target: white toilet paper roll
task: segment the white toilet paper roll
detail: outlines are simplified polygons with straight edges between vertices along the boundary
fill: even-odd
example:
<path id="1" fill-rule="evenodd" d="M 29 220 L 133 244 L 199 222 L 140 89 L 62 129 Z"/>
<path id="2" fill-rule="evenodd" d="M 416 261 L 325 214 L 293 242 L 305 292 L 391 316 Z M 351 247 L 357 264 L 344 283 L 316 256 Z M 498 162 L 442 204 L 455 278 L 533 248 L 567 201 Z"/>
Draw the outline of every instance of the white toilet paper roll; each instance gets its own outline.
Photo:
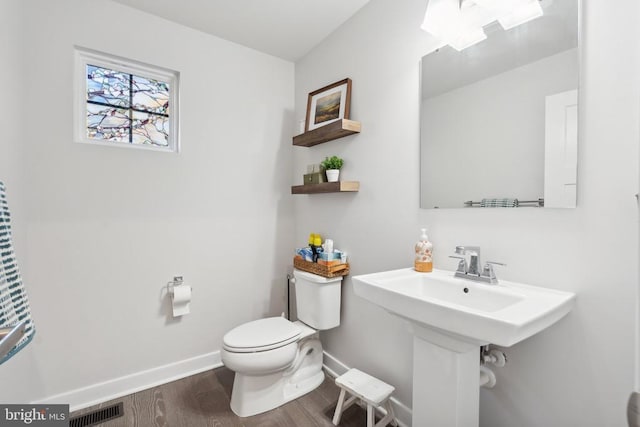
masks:
<path id="1" fill-rule="evenodd" d="M 190 304 L 192 291 L 190 286 L 181 285 L 179 286 L 174 286 L 173 289 L 172 300 L 173 316 L 176 317 L 191 313 L 190 312 Z"/>

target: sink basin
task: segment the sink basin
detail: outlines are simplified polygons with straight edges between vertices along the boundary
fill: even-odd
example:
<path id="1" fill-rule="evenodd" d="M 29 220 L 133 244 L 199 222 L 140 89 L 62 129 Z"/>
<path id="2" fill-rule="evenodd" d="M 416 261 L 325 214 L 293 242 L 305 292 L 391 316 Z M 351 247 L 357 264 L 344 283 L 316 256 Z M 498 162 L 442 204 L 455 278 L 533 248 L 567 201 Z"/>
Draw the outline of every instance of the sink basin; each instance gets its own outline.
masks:
<path id="1" fill-rule="evenodd" d="M 509 347 L 547 328 L 568 313 L 573 305 L 576 294 L 501 280 L 498 284 L 479 283 L 453 276 L 453 272 L 435 270 L 431 273 L 421 273 L 408 268 L 353 277 L 354 290 L 357 295 L 384 308 L 391 313 L 417 324 L 477 345 L 494 344 Z"/>

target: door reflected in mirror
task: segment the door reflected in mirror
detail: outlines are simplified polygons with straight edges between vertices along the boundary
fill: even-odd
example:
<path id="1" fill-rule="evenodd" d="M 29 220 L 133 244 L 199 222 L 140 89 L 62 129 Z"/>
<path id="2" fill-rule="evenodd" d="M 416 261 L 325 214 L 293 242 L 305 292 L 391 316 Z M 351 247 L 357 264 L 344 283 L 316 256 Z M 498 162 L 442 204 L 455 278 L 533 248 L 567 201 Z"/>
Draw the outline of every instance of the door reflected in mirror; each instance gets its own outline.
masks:
<path id="1" fill-rule="evenodd" d="M 543 16 L 506 31 L 495 22 L 484 27 L 488 39 L 459 52 L 448 46 L 436 49 L 421 59 L 421 208 L 459 208 L 533 206 L 571 208 L 576 206 L 578 132 L 579 39 L 579 0 L 542 0 L 540 4 L 544 12 Z"/>

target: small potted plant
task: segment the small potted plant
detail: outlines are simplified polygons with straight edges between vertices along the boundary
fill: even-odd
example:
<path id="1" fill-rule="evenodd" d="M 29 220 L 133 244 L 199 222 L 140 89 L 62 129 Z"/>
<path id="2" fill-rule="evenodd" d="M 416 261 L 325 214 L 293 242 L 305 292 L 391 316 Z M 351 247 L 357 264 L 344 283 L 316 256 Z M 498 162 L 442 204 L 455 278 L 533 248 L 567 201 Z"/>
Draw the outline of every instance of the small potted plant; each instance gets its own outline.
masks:
<path id="1" fill-rule="evenodd" d="M 339 179 L 339 174 L 340 170 L 343 165 L 344 161 L 340 158 L 336 156 L 326 157 L 324 161 L 321 162 L 322 167 L 326 170 L 327 182 L 337 182 Z"/>

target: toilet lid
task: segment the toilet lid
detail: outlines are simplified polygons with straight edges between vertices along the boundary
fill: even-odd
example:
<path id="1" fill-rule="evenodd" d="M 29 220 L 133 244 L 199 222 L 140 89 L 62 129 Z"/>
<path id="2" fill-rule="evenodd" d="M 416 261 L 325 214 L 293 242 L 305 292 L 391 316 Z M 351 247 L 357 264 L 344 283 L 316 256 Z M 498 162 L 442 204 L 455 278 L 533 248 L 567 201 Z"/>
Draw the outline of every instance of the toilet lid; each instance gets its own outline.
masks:
<path id="1" fill-rule="evenodd" d="M 225 348 L 237 351 L 258 351 L 276 348 L 294 341 L 298 338 L 301 332 L 299 326 L 282 317 L 271 317 L 246 323 L 235 328 L 230 331 L 224 336 L 223 341 Z"/>

